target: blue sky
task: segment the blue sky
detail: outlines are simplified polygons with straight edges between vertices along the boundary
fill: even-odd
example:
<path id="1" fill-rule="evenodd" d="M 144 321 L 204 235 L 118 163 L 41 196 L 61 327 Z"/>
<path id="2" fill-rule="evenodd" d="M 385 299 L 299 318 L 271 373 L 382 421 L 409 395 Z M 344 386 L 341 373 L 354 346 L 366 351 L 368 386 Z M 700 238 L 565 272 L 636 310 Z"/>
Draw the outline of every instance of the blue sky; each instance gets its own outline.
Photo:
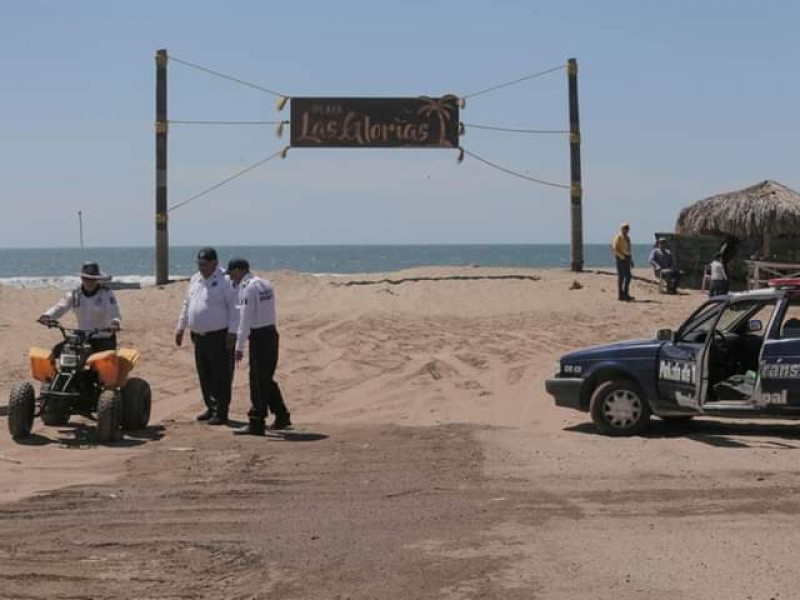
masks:
<path id="1" fill-rule="evenodd" d="M 0 0 L 0 59 L 5 82 L 0 97 L 0 209 L 0 247 L 75 246 L 78 242 L 78 210 L 82 211 L 88 246 L 151 245 L 154 239 L 154 54 L 159 47 L 180 58 L 292 96 L 371 96 L 464 95 L 578 59 L 582 140 L 585 242 L 607 242 L 622 219 L 631 221 L 633 241 L 650 242 L 655 231 L 671 231 L 680 208 L 695 200 L 771 178 L 800 191 L 800 129 L 798 118 L 800 48 L 796 31 L 800 13 L 797 2 L 675 1 L 453 1 L 153 2 Z M 170 213 L 170 244 L 489 243 L 567 243 L 570 229 L 568 192 L 510 176 L 449 150 L 312 150 L 299 148 Z M 280 140 L 272 127 L 171 126 L 169 140 L 169 205 L 185 200 L 288 144 L 288 132 Z M 277 113 L 274 97 L 172 62 L 169 66 L 169 118 L 175 120 L 274 120 L 288 118 L 288 109 Z M 460 117 L 465 123 L 535 129 L 567 129 L 566 71 L 562 71 L 470 99 Z M 529 176 L 561 183 L 569 183 L 568 137 L 500 133 L 467 128 L 462 147 L 493 162 Z"/>

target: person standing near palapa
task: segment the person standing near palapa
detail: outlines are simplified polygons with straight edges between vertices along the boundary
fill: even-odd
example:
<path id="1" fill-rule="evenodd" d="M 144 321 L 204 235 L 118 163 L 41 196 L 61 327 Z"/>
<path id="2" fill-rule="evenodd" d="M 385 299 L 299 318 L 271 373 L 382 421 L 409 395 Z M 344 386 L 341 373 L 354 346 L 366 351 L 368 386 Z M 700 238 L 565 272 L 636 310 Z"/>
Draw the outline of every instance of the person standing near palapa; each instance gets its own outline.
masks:
<path id="1" fill-rule="evenodd" d="M 206 409 L 197 419 L 213 425 L 227 424 L 231 393 L 233 370 L 232 352 L 238 320 L 238 311 L 236 305 L 236 291 L 228 278 L 218 264 L 217 252 L 214 248 L 204 247 L 197 254 L 198 272 L 191 277 L 176 329 L 175 344 L 181 347 L 185 329 L 189 329 L 194 348 L 195 364 Z"/>
<path id="2" fill-rule="evenodd" d="M 279 352 L 279 336 L 276 326 L 276 311 L 274 290 L 270 281 L 251 274 L 249 262 L 242 258 L 234 258 L 229 261 L 227 272 L 231 280 L 238 289 L 239 318 L 234 355 L 237 362 L 243 359 L 245 341 L 249 340 L 249 376 L 251 407 L 248 413 L 249 424 L 241 429 L 234 430 L 234 434 L 257 435 L 265 435 L 265 420 L 269 409 L 276 417 L 271 429 L 276 430 L 286 429 L 291 426 L 290 415 L 285 405 L 280 388 L 274 378 Z"/>
<path id="3" fill-rule="evenodd" d="M 632 276 L 631 270 L 634 265 L 632 258 L 631 243 L 629 235 L 630 227 L 629 223 L 623 222 L 618 233 L 614 237 L 612 241 L 611 246 L 615 259 L 618 278 L 618 300 L 623 301 L 633 301 L 634 299 L 629 293 Z"/>
<path id="4" fill-rule="evenodd" d="M 710 271 L 709 294 L 710 297 L 727 294 L 729 293 L 729 281 L 726 267 L 725 266 L 723 254 L 718 251 L 710 265 Z"/>

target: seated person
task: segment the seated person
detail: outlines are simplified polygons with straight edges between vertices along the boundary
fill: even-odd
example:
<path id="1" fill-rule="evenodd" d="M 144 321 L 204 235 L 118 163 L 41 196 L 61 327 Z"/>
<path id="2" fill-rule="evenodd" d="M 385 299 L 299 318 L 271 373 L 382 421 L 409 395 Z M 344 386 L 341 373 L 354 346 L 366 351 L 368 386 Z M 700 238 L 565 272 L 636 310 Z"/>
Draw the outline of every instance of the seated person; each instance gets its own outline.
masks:
<path id="1" fill-rule="evenodd" d="M 676 269 L 671 252 L 666 245 L 666 239 L 659 237 L 656 247 L 650 252 L 649 262 L 654 269 L 654 273 L 657 278 L 663 279 L 666 284 L 667 293 L 676 294 L 681 272 Z"/>
<path id="2" fill-rule="evenodd" d="M 53 320 L 57 320 L 71 310 L 75 313 L 77 320 L 77 329 L 87 331 L 98 329 L 111 329 L 111 331 L 102 333 L 90 340 L 93 352 L 117 349 L 116 331 L 120 328 L 121 316 L 119 306 L 112 290 L 102 284 L 111 278 L 101 272 L 96 262 L 86 262 L 81 269 L 81 286 L 67 293 L 58 303 L 39 316 L 38 322 L 46 326 Z M 60 355 L 65 342 L 56 345 L 53 351 L 55 357 Z"/>

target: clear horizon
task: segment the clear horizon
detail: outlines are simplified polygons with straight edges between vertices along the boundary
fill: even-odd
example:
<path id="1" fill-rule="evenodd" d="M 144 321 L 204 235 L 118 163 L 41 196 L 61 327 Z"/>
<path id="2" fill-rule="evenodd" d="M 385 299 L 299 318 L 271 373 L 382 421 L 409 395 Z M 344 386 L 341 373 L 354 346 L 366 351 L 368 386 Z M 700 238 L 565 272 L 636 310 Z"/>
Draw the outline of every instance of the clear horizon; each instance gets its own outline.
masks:
<path id="1" fill-rule="evenodd" d="M 142 1 L 131 5 L 84 0 L 72 3 L 35 0 L 5 4 L 0 25 L 0 58 L 7 83 L 0 105 L 5 117 L 0 155 L 5 168 L 0 197 L 0 239 L 6 248 L 74 247 L 78 238 L 78 211 L 82 211 L 86 247 L 151 247 L 154 239 L 155 171 L 154 158 L 155 52 L 163 47 L 172 56 L 283 94 L 302 96 L 408 96 L 454 94 L 468 97 L 460 118 L 467 126 L 460 143 L 466 150 L 522 175 L 568 185 L 570 174 L 568 137 L 491 131 L 480 127 L 568 130 L 566 69 L 481 94 L 475 93 L 562 65 L 573 56 L 579 64 L 584 243 L 608 243 L 622 221 L 631 221 L 633 242 L 652 239 L 655 232 L 672 232 L 680 209 L 702 198 L 772 179 L 798 191 L 798 143 L 790 125 L 800 81 L 790 76 L 800 60 L 796 34 L 800 5 L 787 1 L 644 4 L 632 1 L 541 3 L 507 0 L 495 3 L 411 0 L 389 16 L 383 4 L 353 0 L 277 4 L 243 0 L 233 10 L 220 4 Z M 293 148 L 285 160 L 275 159 L 170 213 L 170 242 L 190 247 L 197 238 L 218 245 L 562 244 L 570 241 L 570 192 L 514 177 L 467 155 L 459 165 L 457 150 L 330 150 Z M 280 140 L 273 127 L 172 125 L 169 130 L 169 206 L 185 201 L 288 145 L 288 128 Z M 278 112 L 275 96 L 171 61 L 169 65 L 169 120 L 271 121 L 289 119 L 289 106 Z"/>
<path id="2" fill-rule="evenodd" d="M 169 248 L 199 248 L 209 245 L 218 248 L 243 247 L 376 247 L 385 246 L 389 247 L 398 246 L 569 246 L 570 242 L 526 242 L 522 243 L 506 242 L 464 243 L 460 242 L 432 243 L 350 243 L 338 244 L 334 243 L 318 244 L 267 244 L 225 243 L 211 244 L 202 242 L 195 244 L 170 244 Z M 0 251 L 5 250 L 23 251 L 28 250 L 67 250 L 74 251 L 81 250 L 80 246 L 75 245 L 71 246 L 34 246 L 22 247 L 0 246 Z M 85 245 L 83 249 L 87 251 L 94 249 L 143 249 L 150 248 L 155 249 L 155 245 L 119 245 Z M 634 246 L 652 246 L 655 241 L 645 242 L 631 241 Z M 609 245 L 610 242 L 584 242 L 585 246 Z"/>

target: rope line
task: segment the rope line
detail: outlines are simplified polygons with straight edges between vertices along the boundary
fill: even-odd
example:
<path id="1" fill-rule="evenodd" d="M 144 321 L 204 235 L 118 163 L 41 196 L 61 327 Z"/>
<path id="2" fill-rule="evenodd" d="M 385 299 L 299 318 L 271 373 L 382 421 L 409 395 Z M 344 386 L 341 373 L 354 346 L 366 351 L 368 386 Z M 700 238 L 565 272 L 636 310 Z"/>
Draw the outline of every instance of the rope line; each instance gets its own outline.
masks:
<path id="1" fill-rule="evenodd" d="M 497 131 L 519 133 L 542 134 L 567 134 L 571 132 L 568 130 L 547 130 L 525 129 L 507 128 L 494 126 L 465 123 L 463 124 L 467 127 L 488 130 Z"/>
<path id="2" fill-rule="evenodd" d="M 460 148 L 465 154 L 491 167 L 499 170 L 513 176 L 544 185 L 565 189 L 570 189 L 570 185 L 565 185 L 531 177 L 496 164 L 463 148 Z"/>
<path id="3" fill-rule="evenodd" d="M 562 69 L 566 68 L 566 65 L 560 65 L 550 69 L 522 77 L 518 79 L 510 81 L 483 89 L 464 96 L 463 97 L 464 99 L 473 97 L 513 85 L 551 73 Z"/>
<path id="4" fill-rule="evenodd" d="M 252 170 L 280 155 L 286 150 L 282 149 L 275 152 L 269 156 L 254 163 L 222 181 L 180 202 L 169 207 L 167 212 L 170 212 L 187 204 L 217 189 Z"/>
<path id="5" fill-rule="evenodd" d="M 228 121 L 206 120 L 169 120 L 168 123 L 182 125 L 269 125 L 288 124 L 289 120 L 279 121 L 281 120 L 273 121 Z"/>
<path id="6" fill-rule="evenodd" d="M 177 58 L 173 56 L 169 56 L 169 60 L 174 61 L 180 64 L 203 71 L 230 81 L 279 97 L 285 97 L 286 95 L 264 87 L 230 76 L 224 74 L 214 70 Z"/>

